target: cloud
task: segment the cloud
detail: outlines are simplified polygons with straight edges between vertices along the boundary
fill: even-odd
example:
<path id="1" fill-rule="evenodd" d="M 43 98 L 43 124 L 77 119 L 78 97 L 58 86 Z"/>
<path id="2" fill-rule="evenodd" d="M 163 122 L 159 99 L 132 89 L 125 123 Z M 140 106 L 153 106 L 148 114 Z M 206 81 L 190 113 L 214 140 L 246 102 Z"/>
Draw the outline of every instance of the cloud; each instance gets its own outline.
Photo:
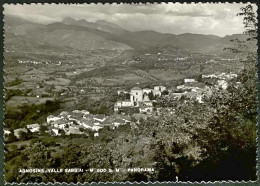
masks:
<path id="1" fill-rule="evenodd" d="M 98 20 L 105 20 L 119 25 L 119 26 L 131 31 L 152 30 L 164 33 L 169 33 L 178 34 L 190 32 L 191 33 L 212 34 L 222 36 L 237 33 L 241 33 L 244 31 L 242 21 L 242 17 L 237 17 L 236 15 L 245 4 L 237 3 L 199 3 L 195 4 L 167 3 L 153 4 L 149 3 L 145 4 L 90 4 L 34 4 L 14 5 L 4 4 L 4 14 L 9 15 L 14 15 L 35 22 L 46 24 L 62 21 L 66 17 L 71 17 L 75 19 L 85 19 L 88 21 L 94 22 Z M 256 5 L 254 5 L 254 9 L 256 10 Z"/>

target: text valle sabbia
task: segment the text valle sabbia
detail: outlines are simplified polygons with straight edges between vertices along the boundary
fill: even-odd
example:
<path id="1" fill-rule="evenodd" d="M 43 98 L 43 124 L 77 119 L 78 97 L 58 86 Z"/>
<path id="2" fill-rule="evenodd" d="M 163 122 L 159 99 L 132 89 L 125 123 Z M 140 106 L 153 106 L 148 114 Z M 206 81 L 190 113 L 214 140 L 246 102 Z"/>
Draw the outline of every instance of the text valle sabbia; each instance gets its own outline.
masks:
<path id="1" fill-rule="evenodd" d="M 153 172 L 155 171 L 154 168 L 142 168 L 136 167 L 138 168 L 117 168 L 113 169 L 101 168 L 91 168 L 87 169 L 77 168 L 69 168 L 61 169 L 49 168 L 45 169 L 39 168 L 31 168 L 27 169 L 21 168 L 19 169 L 19 173 L 81 173 L 85 172 L 98 173 L 109 173 L 126 172 Z"/>

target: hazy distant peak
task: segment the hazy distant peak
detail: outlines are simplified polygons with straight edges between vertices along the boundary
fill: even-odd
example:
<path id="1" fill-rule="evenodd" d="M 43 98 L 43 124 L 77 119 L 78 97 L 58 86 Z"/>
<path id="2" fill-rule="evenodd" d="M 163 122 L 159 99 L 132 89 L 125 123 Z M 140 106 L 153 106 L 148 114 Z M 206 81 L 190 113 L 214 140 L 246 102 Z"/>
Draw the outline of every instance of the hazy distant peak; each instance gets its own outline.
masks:
<path id="1" fill-rule="evenodd" d="M 116 28 L 123 29 L 121 27 L 113 23 L 103 20 L 98 20 L 94 23 L 96 23 L 100 25 L 105 25 L 110 26 Z"/>
<path id="2" fill-rule="evenodd" d="M 67 17 L 63 19 L 62 23 L 66 24 L 70 24 L 76 22 L 76 20 L 70 17 Z"/>
<path id="3" fill-rule="evenodd" d="M 81 19 L 77 21 L 80 23 L 91 23 L 89 22 L 88 21 L 84 19 Z"/>
<path id="4" fill-rule="evenodd" d="M 113 24 L 109 22 L 104 20 L 97 20 L 96 23 L 101 24 Z"/>

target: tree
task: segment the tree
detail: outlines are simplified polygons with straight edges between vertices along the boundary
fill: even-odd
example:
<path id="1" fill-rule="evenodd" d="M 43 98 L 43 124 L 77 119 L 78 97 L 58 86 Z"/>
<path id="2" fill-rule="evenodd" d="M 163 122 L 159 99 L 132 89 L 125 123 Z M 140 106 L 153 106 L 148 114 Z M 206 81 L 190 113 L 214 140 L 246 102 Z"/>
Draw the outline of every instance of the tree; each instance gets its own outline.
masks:
<path id="1" fill-rule="evenodd" d="M 152 92 L 149 92 L 148 96 L 150 100 L 155 100 L 156 98 L 153 94 Z"/>
<path id="2" fill-rule="evenodd" d="M 248 37 L 247 41 L 233 40 L 234 48 L 230 48 L 231 51 L 240 55 L 243 56 L 243 61 L 245 68 L 238 76 L 237 81 L 241 81 L 241 85 L 238 89 L 236 86 L 236 82 L 230 82 L 229 88 L 227 93 L 215 90 L 212 97 L 208 100 L 212 108 L 215 108 L 214 114 L 209 123 L 208 130 L 206 131 L 200 129 L 198 130 L 200 146 L 207 150 L 203 153 L 204 159 L 199 165 L 195 167 L 191 177 L 197 178 L 199 173 L 206 176 L 202 178 L 204 181 L 223 180 L 256 180 L 256 134 L 257 112 L 256 96 L 257 94 L 257 78 L 256 74 L 257 70 L 256 66 L 256 42 L 255 38 L 256 34 L 256 19 L 252 5 L 248 5 L 240 9 L 243 11 L 237 15 L 244 16 L 244 24 L 246 29 L 245 33 Z M 255 46 L 252 47 L 254 42 Z"/>
<path id="3" fill-rule="evenodd" d="M 46 132 L 48 129 L 48 127 L 44 125 L 40 125 L 40 130 L 39 130 L 41 134 L 46 134 Z"/>
<path id="4" fill-rule="evenodd" d="M 197 80 L 198 82 L 202 82 L 203 81 L 202 74 L 200 74 L 199 76 L 198 74 Z"/>
<path id="5" fill-rule="evenodd" d="M 17 139 L 15 135 L 14 134 L 13 129 L 10 134 L 6 137 L 7 141 L 6 139 L 6 143 L 9 143 L 17 141 Z"/>
<path id="6" fill-rule="evenodd" d="M 164 90 L 162 93 L 162 95 L 168 95 L 169 93 L 169 91 L 168 90 Z"/>
<path id="7" fill-rule="evenodd" d="M 27 133 L 23 131 L 19 131 L 19 135 L 18 133 L 19 137 L 19 139 L 23 141 L 28 139 Z"/>

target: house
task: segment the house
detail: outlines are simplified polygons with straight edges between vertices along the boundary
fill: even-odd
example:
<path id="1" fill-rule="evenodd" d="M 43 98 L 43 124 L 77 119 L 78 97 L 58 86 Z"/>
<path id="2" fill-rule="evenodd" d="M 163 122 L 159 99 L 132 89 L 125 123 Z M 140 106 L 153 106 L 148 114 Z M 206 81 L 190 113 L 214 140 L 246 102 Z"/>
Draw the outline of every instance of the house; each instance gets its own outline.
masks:
<path id="1" fill-rule="evenodd" d="M 139 111 L 141 113 L 149 113 L 153 112 L 153 107 L 149 106 L 140 106 Z"/>
<path id="2" fill-rule="evenodd" d="M 92 128 L 93 131 L 97 131 L 103 128 L 100 124 L 101 123 L 95 123 L 93 127 Z"/>
<path id="3" fill-rule="evenodd" d="M 99 137 L 99 133 L 97 131 L 95 134 L 94 132 L 94 137 Z"/>
<path id="4" fill-rule="evenodd" d="M 199 95 L 196 96 L 196 101 L 197 99 L 198 103 L 204 103 L 203 99 L 202 101 L 203 97 L 200 93 Z"/>
<path id="5" fill-rule="evenodd" d="M 30 129 L 30 132 L 35 133 L 35 132 L 39 132 L 40 130 L 40 125 L 38 124 L 31 124 L 26 126 L 29 131 Z"/>
<path id="6" fill-rule="evenodd" d="M 171 98 L 172 96 L 174 100 L 178 100 L 187 93 L 188 93 L 186 90 L 185 92 L 179 93 L 171 93 Z"/>
<path id="7" fill-rule="evenodd" d="M 20 134 L 23 133 L 28 133 L 28 130 L 25 128 L 18 128 L 20 129 L 15 129 L 14 132 L 14 136 L 18 138 L 19 139 L 20 138 Z"/>
<path id="8" fill-rule="evenodd" d="M 143 100 L 143 90 L 142 89 L 138 87 L 135 87 L 131 89 L 130 98 L 131 102 L 139 102 Z"/>
<path id="9" fill-rule="evenodd" d="M 145 106 L 153 107 L 153 101 L 144 101 L 143 104 Z"/>
<path id="10" fill-rule="evenodd" d="M 218 80 L 217 83 L 216 87 L 219 88 L 223 88 L 221 89 L 226 90 L 228 87 L 228 83 L 224 80 Z"/>
<path id="11" fill-rule="evenodd" d="M 134 106 L 134 103 L 130 101 L 117 101 L 115 104 L 115 106 L 119 108 L 124 107 L 130 107 Z"/>
<path id="12" fill-rule="evenodd" d="M 76 110 L 72 111 L 72 113 L 76 113 L 86 115 L 90 114 L 89 111 L 85 110 Z"/>
<path id="13" fill-rule="evenodd" d="M 117 120 L 123 120 L 124 124 L 127 124 L 131 122 L 131 117 L 129 115 L 125 115 L 117 114 L 118 115 L 114 115 L 109 117 L 110 121 L 113 121 L 110 123 L 113 123 Z"/>
<path id="14" fill-rule="evenodd" d="M 62 117 L 50 115 L 47 117 L 47 123 L 50 124 L 52 122 L 63 119 Z"/>
<path id="15" fill-rule="evenodd" d="M 223 72 L 224 73 L 219 73 L 207 75 L 202 75 L 202 78 L 215 78 L 225 80 L 226 79 L 230 79 L 237 78 L 237 74 L 231 73 L 227 74 Z"/>
<path id="16" fill-rule="evenodd" d="M 66 134 L 66 135 L 75 134 L 80 134 L 78 135 L 83 134 L 84 134 L 84 132 L 80 130 L 82 130 L 82 127 L 77 125 L 72 125 L 74 126 L 70 126 L 69 128 L 64 129 L 64 130 Z"/>
<path id="17" fill-rule="evenodd" d="M 180 85 L 176 87 L 178 90 L 185 91 L 185 90 L 188 91 L 193 91 L 191 90 L 195 91 L 199 89 L 201 89 L 205 87 L 205 84 L 200 82 L 194 82 L 192 83 L 188 83 L 181 85 Z"/>
<path id="18" fill-rule="evenodd" d="M 72 113 L 70 117 L 73 116 L 74 117 L 83 118 L 83 117 L 85 114 L 80 111 L 79 112 L 75 111 L 77 112 L 73 111 L 72 112 Z M 87 113 L 86 115 L 88 115 Z"/>
<path id="19" fill-rule="evenodd" d="M 197 81 L 194 79 L 184 79 L 184 83 L 192 83 Z"/>
<path id="20" fill-rule="evenodd" d="M 68 120 L 77 122 L 78 121 L 82 119 L 84 117 L 79 116 L 71 115 L 68 117 Z"/>
<path id="21" fill-rule="evenodd" d="M 153 95 L 155 96 L 159 96 L 160 98 L 161 94 L 161 91 L 159 90 L 153 90 Z"/>
<path id="22" fill-rule="evenodd" d="M 149 95 L 153 90 L 149 88 L 144 88 L 143 91 L 144 96 L 145 95 Z"/>
<path id="23" fill-rule="evenodd" d="M 94 115 L 93 119 L 97 121 L 102 122 L 106 119 L 106 116 L 101 114 L 96 114 L 98 115 Z"/>
<path id="24" fill-rule="evenodd" d="M 121 125 L 124 125 L 125 123 L 126 122 L 122 119 L 115 119 L 113 123 L 115 127 L 117 127 Z"/>
<path id="25" fill-rule="evenodd" d="M 116 120 L 114 116 L 111 116 L 107 118 L 106 119 L 102 124 L 105 128 L 106 126 L 112 129 L 116 129 L 115 128 L 114 124 L 113 124 L 115 120 Z"/>
<path id="26" fill-rule="evenodd" d="M 155 91 L 159 91 L 162 92 L 166 90 L 166 87 L 164 86 L 155 86 L 154 89 Z"/>
<path id="27" fill-rule="evenodd" d="M 101 116 L 97 115 L 95 116 L 97 117 L 93 116 L 93 118 L 82 118 L 82 119 L 78 121 L 78 124 L 82 126 L 87 129 L 94 130 L 92 131 L 97 131 L 101 129 L 102 127 L 103 129 L 103 125 L 102 121 L 103 123 L 106 119 L 106 116 L 103 120 L 102 116 L 101 118 L 102 114 Z M 102 126 L 101 124 L 102 122 Z"/>
<path id="28" fill-rule="evenodd" d="M 69 113 L 67 111 L 63 111 L 58 115 L 63 116 L 68 116 Z"/>
<path id="29" fill-rule="evenodd" d="M 127 94 L 130 93 L 124 90 L 118 90 L 117 93 L 118 95 L 123 94 Z"/>
<path id="30" fill-rule="evenodd" d="M 61 134 L 59 129 L 53 128 L 51 130 L 51 134 L 55 136 L 60 136 Z"/>
<path id="31" fill-rule="evenodd" d="M 4 136 L 7 136 L 11 134 L 11 131 L 8 129 L 4 129 Z"/>
<path id="32" fill-rule="evenodd" d="M 179 89 L 177 90 L 184 89 L 185 85 L 180 85 L 175 88 Z"/>
<path id="33" fill-rule="evenodd" d="M 84 115 L 83 118 L 86 119 L 93 119 L 94 115 L 92 114 L 87 114 L 89 115 Z"/>
<path id="34" fill-rule="evenodd" d="M 74 123 L 65 119 L 61 119 L 63 120 L 58 120 L 52 123 L 52 126 L 56 128 L 63 129 L 67 126 L 71 125 L 72 124 Z"/>
<path id="35" fill-rule="evenodd" d="M 191 100 L 197 100 L 199 104 L 200 103 L 205 103 L 203 102 L 204 94 L 201 92 L 189 92 L 185 95 L 186 97 L 187 98 Z"/>

